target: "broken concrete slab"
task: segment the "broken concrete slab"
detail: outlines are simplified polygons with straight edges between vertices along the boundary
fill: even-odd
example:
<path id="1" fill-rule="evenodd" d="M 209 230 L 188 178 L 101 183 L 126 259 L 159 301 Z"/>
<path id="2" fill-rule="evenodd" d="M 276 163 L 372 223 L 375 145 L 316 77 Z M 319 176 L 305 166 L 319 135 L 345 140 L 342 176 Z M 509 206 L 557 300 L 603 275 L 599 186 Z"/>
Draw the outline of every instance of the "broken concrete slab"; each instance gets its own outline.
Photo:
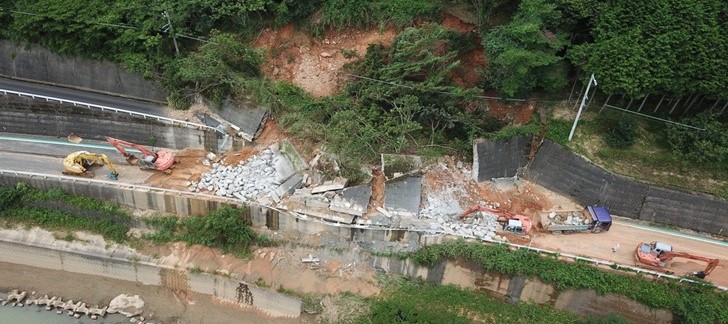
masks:
<path id="1" fill-rule="evenodd" d="M 234 101 L 226 99 L 216 111 L 220 116 L 231 123 L 237 131 L 237 135 L 248 141 L 253 141 L 259 135 L 268 116 L 268 109 L 258 106 L 250 99 L 245 99 Z"/>
<path id="2" fill-rule="evenodd" d="M 334 211 L 350 214 L 357 216 L 361 216 L 366 212 L 372 192 L 370 185 L 361 185 L 357 186 L 345 188 L 333 198 L 329 208 Z"/>
<path id="3" fill-rule="evenodd" d="M 422 168 L 422 160 L 420 156 L 412 155 L 381 154 L 381 168 L 387 180 L 390 180 L 399 177 L 417 172 Z"/>
<path id="4" fill-rule="evenodd" d="M 308 169 L 309 165 L 296 149 L 292 143 L 287 139 L 278 143 L 278 150 L 291 162 L 294 169 L 297 172 Z"/>
<path id="5" fill-rule="evenodd" d="M 298 213 L 303 214 L 321 219 L 339 223 L 352 224 L 355 216 L 347 214 L 329 211 L 325 209 L 320 208 L 316 208 L 309 206 L 304 207 L 300 207 L 293 210 L 293 211 Z"/>
<path id="6" fill-rule="evenodd" d="M 381 214 L 370 215 L 367 219 L 356 218 L 355 223 L 362 225 L 371 225 L 391 227 L 399 227 L 399 223 L 400 219 L 398 216 L 388 217 Z"/>
<path id="7" fill-rule="evenodd" d="M 340 190 L 345 188 L 348 181 L 348 179 L 342 177 L 338 177 L 330 181 L 326 181 L 322 184 L 316 187 L 312 188 L 312 194 L 322 193 L 328 191 L 336 190 Z"/>
<path id="8" fill-rule="evenodd" d="M 385 192 L 384 207 L 390 214 L 397 215 L 404 217 L 417 217 L 420 205 L 422 184 L 422 176 L 407 176 L 385 182 Z"/>
<path id="9" fill-rule="evenodd" d="M 295 190 L 301 188 L 303 181 L 303 175 L 299 174 L 300 173 L 295 173 L 281 184 L 280 186 L 276 188 L 274 193 L 276 196 L 272 199 L 279 201 L 283 198 L 294 193 Z"/>

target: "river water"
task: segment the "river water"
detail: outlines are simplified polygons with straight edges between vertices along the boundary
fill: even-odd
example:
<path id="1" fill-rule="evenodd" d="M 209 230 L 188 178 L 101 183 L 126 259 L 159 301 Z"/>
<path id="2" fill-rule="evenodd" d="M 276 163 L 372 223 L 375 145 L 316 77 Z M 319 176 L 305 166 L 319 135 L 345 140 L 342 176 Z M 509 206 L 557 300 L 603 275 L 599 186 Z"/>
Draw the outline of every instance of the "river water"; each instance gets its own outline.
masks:
<path id="1" fill-rule="evenodd" d="M 44 324 L 48 323 L 61 324 L 113 324 L 129 324 L 129 319 L 119 314 L 110 314 L 101 319 L 93 320 L 89 317 L 83 317 L 77 319 L 64 313 L 60 315 L 56 314 L 55 310 L 49 311 L 34 305 L 22 307 L 13 307 L 8 305 L 4 306 L 0 306 L 0 323 Z"/>

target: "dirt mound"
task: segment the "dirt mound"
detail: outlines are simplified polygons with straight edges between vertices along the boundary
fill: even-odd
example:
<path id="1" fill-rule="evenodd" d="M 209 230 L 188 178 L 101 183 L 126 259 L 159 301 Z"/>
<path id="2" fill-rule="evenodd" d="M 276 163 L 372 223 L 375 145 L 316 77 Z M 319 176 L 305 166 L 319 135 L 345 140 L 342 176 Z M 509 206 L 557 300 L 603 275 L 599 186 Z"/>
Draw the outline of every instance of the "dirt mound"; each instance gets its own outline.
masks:
<path id="1" fill-rule="evenodd" d="M 189 181 L 199 181 L 201 174 L 210 170 L 210 168 L 205 166 L 201 163 L 207 153 L 204 149 L 183 149 L 177 153 L 175 159 L 178 163 L 173 168 L 171 174 L 166 174 L 162 172 L 156 171 L 147 179 L 146 184 L 153 187 L 187 191 Z"/>
<path id="2" fill-rule="evenodd" d="M 268 62 L 263 68 L 264 73 L 273 79 L 289 81 L 304 89 L 315 97 L 322 97 L 334 94 L 343 83 L 339 73 L 344 64 L 351 62 L 364 56 L 369 44 L 377 44 L 390 45 L 396 34 L 395 29 L 386 29 L 380 32 L 376 27 L 365 31 L 351 29 L 340 31 L 329 31 L 321 38 L 315 38 L 304 32 L 297 30 L 292 23 L 279 29 L 265 29 L 254 43 L 254 47 L 268 50 Z"/>

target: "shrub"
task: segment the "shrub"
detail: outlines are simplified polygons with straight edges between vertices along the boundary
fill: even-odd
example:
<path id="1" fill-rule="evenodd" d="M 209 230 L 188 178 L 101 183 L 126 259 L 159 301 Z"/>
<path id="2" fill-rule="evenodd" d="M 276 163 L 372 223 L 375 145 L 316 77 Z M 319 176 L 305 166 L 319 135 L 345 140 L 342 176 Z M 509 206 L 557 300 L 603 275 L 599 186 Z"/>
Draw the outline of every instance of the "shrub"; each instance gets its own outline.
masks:
<path id="1" fill-rule="evenodd" d="M 635 119 L 623 118 L 617 121 L 615 125 L 604 134 L 604 138 L 608 145 L 617 148 L 623 148 L 631 146 L 635 143 L 638 137 L 638 133 L 639 125 Z"/>

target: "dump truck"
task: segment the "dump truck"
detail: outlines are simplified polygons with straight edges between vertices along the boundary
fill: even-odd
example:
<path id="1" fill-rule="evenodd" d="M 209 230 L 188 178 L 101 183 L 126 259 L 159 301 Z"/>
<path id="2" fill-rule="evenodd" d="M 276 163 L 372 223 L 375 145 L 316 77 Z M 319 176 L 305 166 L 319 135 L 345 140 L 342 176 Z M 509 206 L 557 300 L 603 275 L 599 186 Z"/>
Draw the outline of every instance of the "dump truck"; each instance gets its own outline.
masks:
<path id="1" fill-rule="evenodd" d="M 582 232 L 598 233 L 608 231 L 612 224 L 612 217 L 606 207 L 600 206 L 588 206 L 582 210 L 552 211 L 543 212 L 539 213 L 541 226 L 543 230 L 551 232 L 555 234 L 568 234 Z"/>

